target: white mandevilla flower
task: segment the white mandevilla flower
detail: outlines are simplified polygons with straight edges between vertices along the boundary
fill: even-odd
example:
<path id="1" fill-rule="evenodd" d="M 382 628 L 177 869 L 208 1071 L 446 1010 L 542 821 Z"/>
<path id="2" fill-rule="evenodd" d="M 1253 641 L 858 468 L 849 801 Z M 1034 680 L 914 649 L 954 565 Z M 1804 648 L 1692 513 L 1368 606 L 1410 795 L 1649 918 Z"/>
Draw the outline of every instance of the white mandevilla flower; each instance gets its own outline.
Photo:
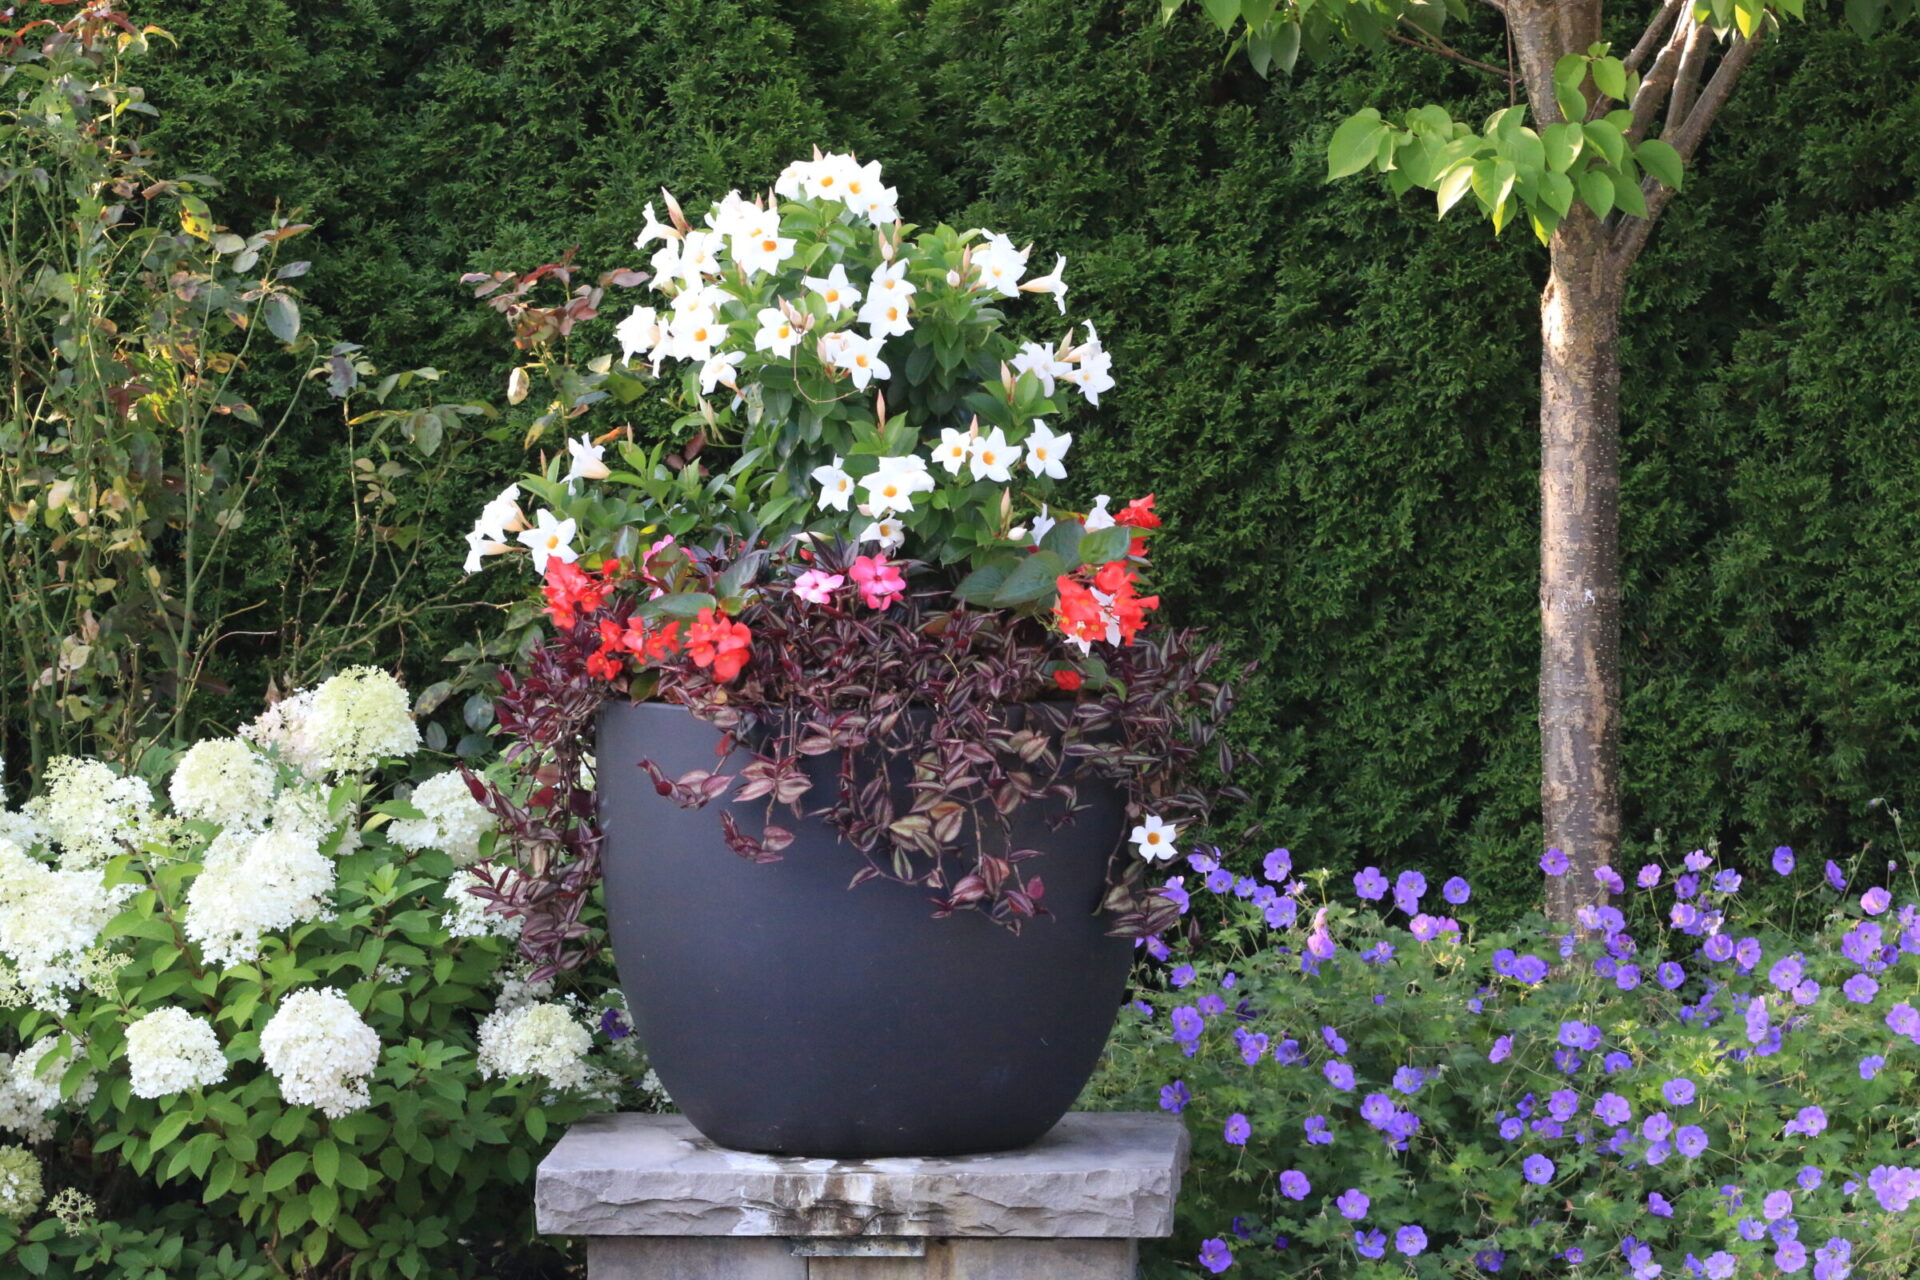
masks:
<path id="1" fill-rule="evenodd" d="M 472 889 L 482 884 L 479 878 L 469 871 L 457 871 L 449 880 L 445 891 L 449 907 L 440 921 L 453 938 L 493 936 L 508 938 L 518 936 L 522 921 L 517 917 L 507 917 L 488 910 L 488 901 L 471 893 Z"/>
<path id="2" fill-rule="evenodd" d="M 330 771 L 339 774 L 357 774 L 385 759 L 410 756 L 419 748 L 420 738 L 405 689 L 387 671 L 365 665 L 350 668 L 325 681 L 315 690 L 306 728 L 318 753 Z"/>
<path id="3" fill-rule="evenodd" d="M 754 349 L 760 351 L 767 351 L 777 358 L 789 360 L 802 335 L 790 317 L 778 307 L 761 308 L 756 317 L 759 327 L 754 337 Z"/>
<path id="4" fill-rule="evenodd" d="M 845 174 L 840 198 L 849 209 L 858 212 L 863 211 L 866 204 L 883 185 L 881 164 L 877 161 L 870 161 L 863 165 L 853 162 Z"/>
<path id="5" fill-rule="evenodd" d="M 898 520 L 891 517 L 882 517 L 871 522 L 861 531 L 856 540 L 860 543 L 877 542 L 884 551 L 891 551 L 903 544 L 905 539 L 904 527 Z"/>
<path id="6" fill-rule="evenodd" d="M 43 1201 L 44 1193 L 41 1164 L 27 1148 L 19 1146 L 0 1146 L 0 1216 L 23 1222 L 34 1214 Z"/>
<path id="7" fill-rule="evenodd" d="M 974 480 L 989 480 L 1006 484 L 1011 478 L 1009 469 L 1018 456 L 1018 451 L 1009 445 L 1001 428 L 995 426 L 987 435 L 975 437 L 970 446 L 970 469 Z"/>
<path id="8" fill-rule="evenodd" d="M 850 372 L 855 389 L 864 390 L 876 376 L 884 379 L 892 377 L 890 367 L 879 357 L 883 339 L 876 337 L 862 338 L 852 333 L 841 333 L 842 340 L 835 352 L 833 364 Z"/>
<path id="9" fill-rule="evenodd" d="M 1016 249 L 1005 235 L 998 233 L 989 233 L 987 242 L 975 250 L 972 260 L 982 286 L 993 289 L 1003 296 L 1011 298 L 1017 296 L 1020 282 L 1030 249 Z"/>
<path id="10" fill-rule="evenodd" d="M 1048 533 L 1057 525 L 1058 521 L 1050 517 L 1048 504 L 1043 504 L 1040 513 L 1032 520 L 1032 541 L 1035 546 L 1041 545 Z"/>
<path id="11" fill-rule="evenodd" d="M 870 337 L 875 340 L 906 334 L 911 331 L 907 299 L 873 293 L 860 310 L 856 320 L 869 326 Z"/>
<path id="12" fill-rule="evenodd" d="M 476 521 L 475 530 L 494 542 L 504 542 L 510 534 L 526 528 L 526 519 L 518 504 L 520 492 L 517 484 L 509 486 L 484 506 Z"/>
<path id="13" fill-rule="evenodd" d="M 847 277 L 844 264 L 836 263 L 825 277 L 803 277 L 803 286 L 822 298 L 830 317 L 858 304 L 862 296 L 861 292 L 852 286 Z"/>
<path id="14" fill-rule="evenodd" d="M 764 272 L 777 272 L 785 261 L 794 254 L 797 240 L 779 236 L 780 220 L 776 212 L 755 209 L 749 204 L 751 214 L 741 231 L 730 238 L 730 251 L 735 261 L 749 277 Z"/>
<path id="15" fill-rule="evenodd" d="M 892 299 L 903 303 L 917 293 L 917 286 L 906 278 L 908 262 L 903 258 L 876 268 L 869 281 L 869 300 L 876 298 Z"/>
<path id="16" fill-rule="evenodd" d="M 97 1092 L 97 1081 L 89 1070 L 70 1099 L 63 1099 L 62 1078 L 76 1060 L 77 1048 L 65 1034 L 57 1033 L 29 1044 L 13 1059 L 10 1070 L 12 1088 L 29 1105 L 46 1114 L 59 1108 L 65 1100 L 75 1107 L 84 1107 Z"/>
<path id="17" fill-rule="evenodd" d="M 271 761 L 241 738 L 202 740 L 187 751 L 176 764 L 168 788 L 176 812 L 186 817 L 210 822 L 223 827 L 258 827 L 263 820 L 277 789 L 277 773 Z"/>
<path id="18" fill-rule="evenodd" d="M 207 848 L 203 870 L 187 890 L 183 928 L 188 939 L 199 945 L 208 964 L 222 968 L 258 958 L 264 934 L 324 916 L 327 899 L 335 883 L 335 868 L 310 832 L 275 830 L 251 836 L 237 832 L 224 832 Z"/>
<path id="19" fill-rule="evenodd" d="M 1112 527 L 1117 523 L 1108 510 L 1110 496 L 1105 494 L 1096 495 L 1094 507 L 1087 515 L 1084 521 L 1084 528 L 1090 532 Z"/>
<path id="20" fill-rule="evenodd" d="M 1129 839 L 1135 845 L 1143 859 L 1150 862 L 1170 861 L 1176 854 L 1177 826 L 1168 826 L 1158 815 L 1147 815 L 1142 825 L 1134 827 Z"/>
<path id="21" fill-rule="evenodd" d="M 966 465 L 970 457 L 972 433 L 950 428 L 942 428 L 940 445 L 935 449 L 933 456 L 936 463 L 941 466 L 950 474 L 957 475 L 962 466 Z"/>
<path id="22" fill-rule="evenodd" d="M 1073 350 L 1072 355 L 1077 367 L 1060 375 L 1062 379 L 1077 387 L 1091 404 L 1099 405 L 1099 395 L 1116 385 L 1111 375 L 1112 358 L 1101 345 L 1093 324 L 1087 322 L 1088 335 L 1087 340 Z"/>
<path id="23" fill-rule="evenodd" d="M 615 336 L 621 347 L 623 362 L 630 363 L 640 354 L 645 353 L 656 366 L 664 354 L 664 332 L 655 308 L 636 305 L 631 313 L 616 326 Z"/>
<path id="24" fill-rule="evenodd" d="M 718 319 L 716 309 L 706 300 L 706 292 L 695 293 L 691 290 L 680 297 L 695 297 L 695 303 L 683 308 L 678 305 L 678 298 L 668 326 L 667 353 L 673 358 L 704 363 L 728 337 L 729 325 Z"/>
<path id="25" fill-rule="evenodd" d="M 719 231 L 694 229 L 686 233 L 681 243 L 677 275 L 689 287 L 697 285 L 703 276 L 718 276 L 723 272 L 718 256 L 725 239 Z"/>
<path id="26" fill-rule="evenodd" d="M 642 250 L 656 239 L 665 242 L 678 241 L 681 237 L 679 230 L 670 224 L 664 224 L 658 221 L 652 202 L 648 202 L 644 208 L 645 225 L 634 241 L 634 248 Z"/>
<path id="27" fill-rule="evenodd" d="M 213 1086 L 224 1080 L 229 1065 L 210 1021 L 178 1007 L 165 1007 L 146 1014 L 127 1028 L 125 1049 L 133 1094 L 143 1098 L 159 1098 L 189 1089 Z"/>
<path id="28" fill-rule="evenodd" d="M 868 193 L 862 196 L 858 202 L 849 201 L 849 206 L 857 213 L 864 214 L 873 225 L 880 226 L 889 225 L 899 220 L 897 188 L 876 184 Z"/>
<path id="29" fill-rule="evenodd" d="M 1024 292 L 1047 293 L 1053 295 L 1060 313 L 1064 315 L 1065 311 L 1064 298 L 1067 288 L 1062 276 L 1066 262 L 1065 255 L 1057 255 L 1056 264 L 1052 272 L 1045 276 L 1033 278 L 1019 285 L 1019 289 Z"/>
<path id="30" fill-rule="evenodd" d="M 565 479 L 570 493 L 579 480 L 600 480 L 609 477 L 610 471 L 604 461 L 604 446 L 594 444 L 587 435 L 568 440 L 570 467 Z"/>
<path id="31" fill-rule="evenodd" d="M 0 953 L 13 967 L 12 979 L 36 1007 L 55 1009 L 64 1007 L 63 991 L 85 984 L 87 954 L 106 925 L 119 913 L 122 904 L 136 889 L 131 883 L 108 888 L 103 870 L 68 866 L 50 867 L 9 840 L 0 839 Z"/>
<path id="32" fill-rule="evenodd" d="M 337 1119 L 369 1104 L 367 1077 L 376 1069 L 381 1045 L 377 1035 L 340 991 L 324 987 L 298 990 L 286 998 L 260 1034 L 260 1048 L 266 1067 L 276 1077 L 282 1097 L 289 1103 L 316 1107 L 326 1116 Z"/>
<path id="33" fill-rule="evenodd" d="M 482 838 L 497 827 L 494 816 L 475 799 L 463 775 L 457 768 L 423 780 L 413 791 L 410 803 L 425 815 L 423 819 L 397 819 L 388 829 L 390 839 L 399 846 L 410 850 L 433 848 L 446 854 L 458 865 L 470 864 L 479 857 Z"/>
<path id="34" fill-rule="evenodd" d="M 858 163 L 851 154 L 831 153 L 815 160 L 809 167 L 803 181 L 803 188 L 807 196 L 816 199 L 830 198 L 843 201 L 849 179 L 858 171 Z"/>
<path id="35" fill-rule="evenodd" d="M 463 564 L 463 571 L 468 574 L 479 573 L 484 567 L 484 557 L 508 552 L 513 549 L 509 544 L 489 539 L 478 529 L 469 532 L 466 536 L 467 556 Z"/>
<path id="36" fill-rule="evenodd" d="M 532 551 L 532 562 L 535 573 L 544 577 L 550 560 L 555 559 L 568 563 L 576 562 L 579 553 L 570 545 L 578 527 L 575 519 L 556 520 L 550 510 L 543 509 L 536 513 L 536 526 L 518 533 L 518 540 Z"/>
<path id="37" fill-rule="evenodd" d="M 1055 393 L 1056 379 L 1074 370 L 1074 365 L 1058 358 L 1054 350 L 1041 343 L 1029 342 L 1022 345 L 1018 354 L 1009 363 L 1016 373 L 1031 372 L 1039 382 L 1044 395 L 1050 397 Z"/>
<path id="38" fill-rule="evenodd" d="M 102 761 L 59 755 L 46 765 L 44 793 L 23 805 L 23 811 L 44 829 L 48 838 L 59 848 L 61 866 L 82 871 L 96 867 L 135 844 L 156 824 L 151 787 L 139 777 L 122 777 Z"/>
<path id="39" fill-rule="evenodd" d="M 743 198 L 736 189 L 729 191 L 727 195 L 713 204 L 705 218 L 707 226 L 727 240 L 732 240 L 747 233 L 755 224 L 761 211 L 750 201 Z"/>
<path id="40" fill-rule="evenodd" d="M 1066 475 L 1063 461 L 1072 443 L 1072 433 L 1055 434 L 1042 420 L 1035 420 L 1033 427 L 1025 442 L 1027 467 L 1037 476 L 1044 476 L 1055 479 L 1064 479 Z"/>
<path id="41" fill-rule="evenodd" d="M 815 468 L 811 473 L 811 478 L 822 487 L 818 505 L 824 507 L 846 512 L 854 490 L 854 481 L 842 468 L 844 459 L 836 454 L 830 464 Z"/>
<path id="42" fill-rule="evenodd" d="M 715 354 L 705 361 L 698 375 L 701 394 L 712 395 L 717 384 L 723 383 L 738 391 L 735 381 L 737 368 L 746 357 L 745 351 L 734 350 Z"/>
<path id="43" fill-rule="evenodd" d="M 797 160 L 788 164 L 774 182 L 774 190 L 777 195 L 789 200 L 800 200 L 804 195 L 814 167 L 814 162 L 805 160 Z"/>
<path id="44" fill-rule="evenodd" d="M 868 497 L 864 507 L 868 514 L 877 517 L 913 511 L 912 497 L 915 493 L 932 491 L 935 485 L 924 460 L 916 454 L 879 458 L 876 471 L 858 481 Z"/>
<path id="45" fill-rule="evenodd" d="M 585 1086 L 590 1076 L 586 1056 L 592 1045 L 591 1033 L 569 1009 L 558 1003 L 538 1002 L 497 1009 L 482 1022 L 478 1031 L 478 1058 L 483 1078 L 540 1075 L 561 1089 Z"/>

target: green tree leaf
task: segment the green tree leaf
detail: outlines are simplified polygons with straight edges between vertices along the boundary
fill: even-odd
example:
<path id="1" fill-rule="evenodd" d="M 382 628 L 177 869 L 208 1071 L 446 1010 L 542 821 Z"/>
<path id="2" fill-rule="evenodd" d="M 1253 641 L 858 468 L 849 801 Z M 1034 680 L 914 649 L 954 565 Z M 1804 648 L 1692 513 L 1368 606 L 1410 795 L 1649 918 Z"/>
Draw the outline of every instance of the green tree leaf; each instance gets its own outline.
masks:
<path id="1" fill-rule="evenodd" d="M 1055 580 L 1066 572 L 1066 566 L 1059 556 L 1046 550 L 1040 550 L 1027 557 L 1008 576 L 994 596 L 993 604 L 998 607 L 1011 607 L 1031 602 L 1051 594 L 1055 589 Z"/>
<path id="2" fill-rule="evenodd" d="M 301 322 L 300 308 L 292 297 L 284 293 L 276 292 L 268 296 L 262 307 L 263 319 L 271 333 L 283 343 L 292 343 L 299 334 Z"/>
<path id="3" fill-rule="evenodd" d="M 1365 168 L 1377 159 L 1381 137 L 1387 132 L 1377 109 L 1367 108 L 1348 119 L 1336 128 L 1329 145 L 1329 164 L 1328 181 L 1351 175 Z"/>
<path id="4" fill-rule="evenodd" d="M 1604 57 L 1595 60 L 1591 65 L 1591 71 L 1596 85 L 1602 93 L 1617 101 L 1625 101 L 1627 97 L 1627 74 L 1625 66 L 1619 58 Z"/>
<path id="5" fill-rule="evenodd" d="M 1613 182 L 1606 172 L 1591 169 L 1581 175 L 1579 181 L 1579 192 L 1582 199 L 1597 217 L 1604 219 L 1611 211 L 1615 202 L 1615 190 Z"/>
<path id="6" fill-rule="evenodd" d="M 1649 139 L 1639 143 L 1634 152 L 1635 158 L 1644 169 L 1667 187 L 1677 191 L 1683 188 L 1684 164 L 1678 152 L 1668 143 L 1659 139 Z"/>
<path id="7" fill-rule="evenodd" d="M 304 1173 L 309 1165 L 309 1156 L 303 1149 L 285 1153 L 271 1165 L 263 1178 L 262 1191 L 269 1195 L 285 1189 Z"/>

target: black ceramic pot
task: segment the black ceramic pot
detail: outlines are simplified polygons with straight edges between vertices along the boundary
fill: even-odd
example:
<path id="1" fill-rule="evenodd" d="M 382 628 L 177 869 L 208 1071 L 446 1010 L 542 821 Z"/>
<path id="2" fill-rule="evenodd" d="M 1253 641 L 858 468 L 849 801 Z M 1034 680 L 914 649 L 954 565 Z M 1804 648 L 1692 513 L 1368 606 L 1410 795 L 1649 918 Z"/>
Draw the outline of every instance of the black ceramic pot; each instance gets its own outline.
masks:
<path id="1" fill-rule="evenodd" d="M 746 758 L 715 759 L 720 733 L 678 706 L 608 702 L 600 717 L 596 769 L 604 847 L 605 890 L 613 949 L 641 1042 L 675 1104 L 702 1133 L 720 1145 L 751 1151 L 836 1158 L 958 1154 L 1018 1148 L 1037 1140 L 1064 1115 L 1093 1071 L 1123 996 L 1133 948 L 1096 912 L 1123 817 L 1118 793 L 1086 783 L 1079 789 L 1095 808 L 1052 832 L 1040 812 L 1016 816 L 1013 846 L 1048 850 L 1026 868 L 1043 875 L 1049 916 L 1027 922 L 1018 937 L 973 911 L 933 920 L 929 891 L 879 880 L 847 888 L 866 861 L 821 821 L 777 819 L 797 835 L 780 862 L 758 866 L 730 852 L 721 837 L 718 808 L 684 809 L 658 794 L 637 761 L 649 757 L 671 778 L 698 768 L 736 774 Z M 822 796 L 839 762 L 836 753 L 810 761 Z M 743 827 L 757 832 L 766 815 L 764 801 L 738 806 Z"/>

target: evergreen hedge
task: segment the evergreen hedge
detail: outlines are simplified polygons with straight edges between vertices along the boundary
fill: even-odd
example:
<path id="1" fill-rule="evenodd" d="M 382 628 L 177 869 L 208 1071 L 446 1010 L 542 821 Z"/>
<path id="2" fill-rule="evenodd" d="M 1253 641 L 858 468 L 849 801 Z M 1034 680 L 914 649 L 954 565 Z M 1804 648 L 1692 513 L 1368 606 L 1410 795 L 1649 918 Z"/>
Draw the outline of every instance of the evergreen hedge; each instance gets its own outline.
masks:
<path id="1" fill-rule="evenodd" d="M 1410 52 L 1336 59 L 1270 84 L 1255 77 L 1194 14 L 1162 27 L 1157 0 L 922 0 L 657 0 L 611 8 L 572 0 L 291 2 L 155 0 L 142 14 L 181 36 L 181 51 L 148 77 L 170 154 L 226 178 L 231 208 L 301 204 L 322 224 L 309 298 L 392 367 L 433 363 L 474 393 L 495 395 L 505 364 L 500 330 L 453 282 L 461 270 L 532 266 L 578 243 L 591 270 L 617 264 L 659 184 L 690 195 L 766 181 L 814 143 L 884 160 L 907 209 L 993 227 L 1069 256 L 1072 314 L 1095 319 L 1122 380 L 1080 445 L 1080 476 L 1119 496 L 1156 490 L 1170 526 L 1160 564 L 1171 612 L 1216 627 L 1261 668 L 1241 689 L 1240 723 L 1265 762 L 1252 784 L 1271 833 L 1323 865 L 1427 866 L 1469 875 L 1497 915 L 1536 896 L 1536 311 L 1544 253 L 1518 229 L 1496 243 L 1482 226 L 1361 182 L 1324 186 L 1326 135 L 1358 105 L 1485 104 L 1477 73 Z M 1920 758 L 1920 489 L 1916 159 L 1920 41 L 1894 36 L 1866 45 L 1819 19 L 1762 55 L 1635 273 L 1625 340 L 1626 768 L 1629 837 L 1764 850 L 1780 843 L 1843 860 L 1891 831 L 1869 799 L 1899 796 Z M 476 489 L 515 466 L 514 431 L 476 465 Z M 445 511 L 450 576 L 473 502 L 462 492 Z M 289 477 L 338 447 L 318 420 Z M 417 681 L 440 676 L 423 649 Z"/>

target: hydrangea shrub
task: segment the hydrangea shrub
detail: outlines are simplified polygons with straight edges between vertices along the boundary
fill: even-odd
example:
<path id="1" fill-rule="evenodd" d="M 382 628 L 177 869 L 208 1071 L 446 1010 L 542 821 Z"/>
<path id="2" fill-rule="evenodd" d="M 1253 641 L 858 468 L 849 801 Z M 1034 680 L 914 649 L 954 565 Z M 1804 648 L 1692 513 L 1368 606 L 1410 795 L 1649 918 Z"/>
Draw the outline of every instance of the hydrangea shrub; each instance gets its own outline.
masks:
<path id="1" fill-rule="evenodd" d="M 1913 1100 L 1920 1039 L 1920 908 L 1830 862 L 1816 870 L 1782 847 L 1771 863 L 1795 904 L 1787 913 L 1745 907 L 1742 875 L 1703 849 L 1623 875 L 1603 867 L 1575 934 L 1561 935 L 1535 916 L 1522 928 L 1479 933 L 1462 920 L 1473 889 L 1459 876 L 1433 887 L 1420 872 L 1360 871 L 1347 894 L 1323 872 L 1297 876 L 1288 850 L 1274 850 L 1259 877 L 1235 876 L 1204 850 L 1166 888 L 1187 910 L 1191 955 L 1152 939 L 1153 977 L 1118 1033 L 1099 1090 L 1125 1104 L 1185 1115 L 1196 1147 L 1169 1274 L 1489 1276 L 1772 1277 L 1904 1276 L 1912 1269 L 1910 1203 L 1920 1192 Z M 1566 875 L 1565 860 L 1549 850 L 1542 869 Z"/>
<path id="2" fill-rule="evenodd" d="M 396 798 L 372 771 L 420 746 L 406 692 L 386 673 L 360 667 L 277 704 L 236 737 L 193 745 L 158 789 L 94 760 L 55 761 L 42 794 L 0 817 L 0 1137 L 0 1274 L 469 1276 L 485 1254 L 530 1243 L 531 1173 L 548 1135 L 593 1108 L 645 1104 L 642 1064 L 617 1009 L 530 980 L 515 954 L 516 919 L 484 908 L 493 823 L 457 771 L 430 775 Z M 184 1203 L 195 1211 L 184 1219 L 162 1207 Z"/>

